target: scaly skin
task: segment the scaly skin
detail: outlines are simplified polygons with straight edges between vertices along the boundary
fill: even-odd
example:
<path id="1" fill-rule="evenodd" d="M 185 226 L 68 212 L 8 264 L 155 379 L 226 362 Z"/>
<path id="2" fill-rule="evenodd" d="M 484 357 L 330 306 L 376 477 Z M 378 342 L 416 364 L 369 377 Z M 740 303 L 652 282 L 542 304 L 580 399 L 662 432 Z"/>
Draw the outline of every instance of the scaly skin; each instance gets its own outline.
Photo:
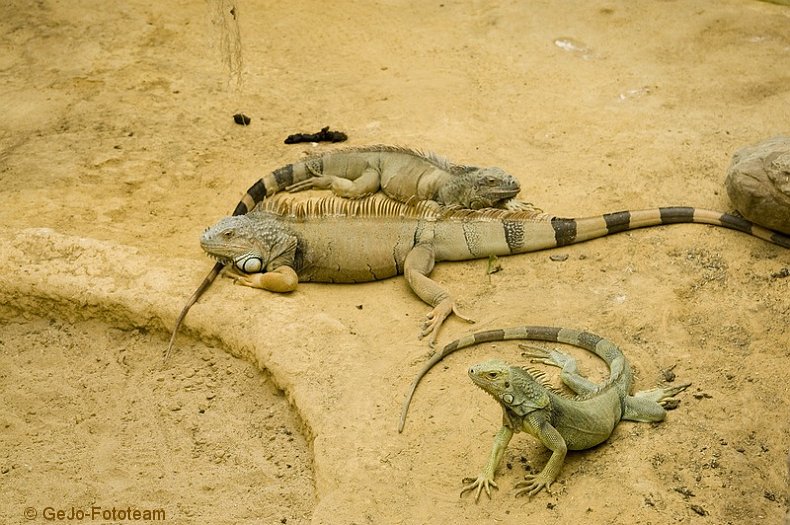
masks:
<path id="1" fill-rule="evenodd" d="M 479 209 L 493 207 L 508 209 L 532 209 L 530 204 L 513 200 L 520 189 L 518 181 L 500 168 L 456 165 L 434 154 L 401 147 L 379 145 L 338 150 L 308 158 L 298 164 L 293 165 L 291 172 L 299 181 L 287 186 L 287 191 L 294 192 L 309 189 L 329 189 L 339 197 L 357 199 L 368 196 L 380 191 L 389 197 L 400 202 L 412 202 L 431 201 L 441 206 L 450 206 L 468 209 Z M 305 179 L 303 172 L 313 175 Z"/>
<path id="2" fill-rule="evenodd" d="M 789 248 L 790 238 L 758 227 L 742 219 L 718 212 L 689 208 L 662 208 L 650 210 L 620 212 L 587 218 L 567 219 L 530 212 L 514 212 L 502 210 L 435 210 L 427 206 L 412 207 L 389 200 L 372 198 L 355 201 L 333 198 L 295 202 L 272 202 L 251 214 L 224 218 L 204 233 L 201 239 L 202 248 L 222 264 L 232 263 L 238 271 L 233 275 L 269 272 L 282 265 L 291 266 L 300 281 L 353 283 L 379 280 L 403 274 L 414 293 L 433 308 L 424 321 L 421 333 L 433 345 L 443 321 L 458 309 L 454 298 L 448 290 L 429 277 L 436 262 L 466 260 L 516 254 L 562 246 L 636 228 L 683 222 L 706 223 L 739 230 Z M 259 279 L 243 279 L 240 283 L 276 291 Z"/>
<path id="3" fill-rule="evenodd" d="M 631 369 L 621 350 L 613 343 L 594 334 L 569 329 L 543 326 L 520 326 L 512 328 L 479 332 L 449 343 L 427 363 L 414 381 L 404 403 L 399 430 L 402 430 L 409 404 L 420 380 L 436 363 L 457 350 L 485 342 L 513 340 L 545 341 L 569 344 L 592 352 L 605 361 L 609 369 L 609 378 L 602 384 L 593 383 L 579 374 L 575 359 L 568 354 L 531 347 L 524 355 L 536 362 L 561 368 L 560 378 L 577 396 L 572 400 L 547 387 L 535 372 L 494 359 L 475 365 L 469 369 L 469 376 L 475 384 L 490 394 L 502 406 L 502 425 L 497 433 L 487 462 L 477 477 L 464 479 L 465 486 L 460 493 L 474 492 L 476 502 L 484 491 L 491 498 L 491 488 L 498 488 L 494 476 L 513 434 L 526 432 L 541 441 L 552 454 L 542 471 L 516 484 L 516 496 L 525 495 L 533 496 L 544 489 L 549 490 L 560 472 L 568 450 L 585 450 L 606 441 L 621 420 L 662 422 L 666 414 L 663 405 L 676 402 L 671 397 L 688 388 L 689 384 L 651 390 L 630 395 L 633 379 Z"/>
<path id="4" fill-rule="evenodd" d="M 634 379 L 629 364 L 619 348 L 611 342 L 591 333 L 561 328 L 537 326 L 522 326 L 507 329 L 479 332 L 450 343 L 424 367 L 413 383 L 402 413 L 400 431 L 403 426 L 408 405 L 419 381 L 433 365 L 454 351 L 484 342 L 511 340 L 532 340 L 565 343 L 591 351 L 604 360 L 610 369 L 610 377 L 602 384 L 593 383 L 579 374 L 574 357 L 561 352 L 532 348 L 524 355 L 536 362 L 561 368 L 561 380 L 578 395 L 572 400 L 554 391 L 528 370 L 495 359 L 470 367 L 468 374 L 474 383 L 494 397 L 503 409 L 503 423 L 496 435 L 488 461 L 478 476 L 466 479 L 461 495 L 472 491 L 477 502 L 483 490 L 490 498 L 492 488 L 497 488 L 495 472 L 513 435 L 523 431 L 536 438 L 552 451 L 551 457 L 539 474 L 526 476 L 525 480 L 516 484 L 516 496 L 525 494 L 532 496 L 544 489 L 548 491 L 560 472 L 568 450 L 584 450 L 604 442 L 621 420 L 655 422 L 663 420 L 666 414 L 662 405 L 676 401 L 670 397 L 686 389 L 689 384 L 629 394 Z"/>
<path id="5" fill-rule="evenodd" d="M 483 168 L 454 164 L 434 154 L 397 146 L 375 145 L 329 151 L 280 168 L 266 175 L 251 185 L 234 210 L 232 216 L 246 214 L 267 198 L 285 190 L 292 192 L 313 188 L 331 189 L 337 195 L 349 198 L 357 198 L 374 193 L 380 189 L 388 196 L 401 202 L 430 202 L 440 206 L 474 209 L 495 207 L 512 210 L 539 211 L 530 204 L 514 200 L 521 187 L 516 179 L 499 168 Z M 169 357 L 179 328 L 191 307 L 218 276 L 224 265 L 218 262 L 188 300 L 177 319 L 164 359 Z M 240 280 L 242 284 L 269 283 L 272 291 L 288 291 L 287 282 L 277 284 L 269 278 L 262 280 Z"/>

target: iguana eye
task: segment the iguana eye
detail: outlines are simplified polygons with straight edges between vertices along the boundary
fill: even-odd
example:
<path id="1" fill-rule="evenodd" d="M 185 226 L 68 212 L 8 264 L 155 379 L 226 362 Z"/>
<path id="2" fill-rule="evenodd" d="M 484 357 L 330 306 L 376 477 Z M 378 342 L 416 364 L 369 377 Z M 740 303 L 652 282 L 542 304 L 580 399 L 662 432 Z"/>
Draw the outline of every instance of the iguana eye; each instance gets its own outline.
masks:
<path id="1" fill-rule="evenodd" d="M 234 234 L 233 230 L 228 230 L 224 232 L 223 233 L 223 237 L 228 238 L 228 239 L 233 237 L 234 235 Z"/>
<path id="2" fill-rule="evenodd" d="M 497 378 L 498 377 L 498 373 L 496 372 L 488 372 L 486 375 L 488 379 L 493 380 Z"/>

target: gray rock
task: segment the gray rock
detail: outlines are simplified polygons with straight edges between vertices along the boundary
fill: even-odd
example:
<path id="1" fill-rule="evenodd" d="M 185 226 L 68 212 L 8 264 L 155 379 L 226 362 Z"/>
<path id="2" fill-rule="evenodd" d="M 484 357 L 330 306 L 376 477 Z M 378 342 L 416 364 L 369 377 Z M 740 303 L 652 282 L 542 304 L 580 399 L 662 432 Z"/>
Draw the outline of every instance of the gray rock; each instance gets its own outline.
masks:
<path id="1" fill-rule="evenodd" d="M 778 136 L 754 145 L 742 148 L 736 152 L 730 165 L 725 183 L 729 196 L 738 211 L 747 219 L 763 226 L 790 235 L 790 137 Z"/>

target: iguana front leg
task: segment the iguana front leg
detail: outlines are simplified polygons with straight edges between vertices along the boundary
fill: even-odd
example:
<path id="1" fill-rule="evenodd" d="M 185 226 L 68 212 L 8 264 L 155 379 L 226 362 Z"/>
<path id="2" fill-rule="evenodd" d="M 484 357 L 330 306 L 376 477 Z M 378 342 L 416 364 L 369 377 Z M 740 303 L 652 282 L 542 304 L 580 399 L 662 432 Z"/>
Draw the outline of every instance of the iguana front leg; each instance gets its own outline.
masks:
<path id="1" fill-rule="evenodd" d="M 524 429 L 542 441 L 541 442 L 553 452 L 544 469 L 537 475 L 527 475 L 524 480 L 515 485 L 516 491 L 514 496 L 519 496 L 525 493 L 531 497 L 544 488 L 549 491 L 551 485 L 557 478 L 563 465 L 567 450 L 566 442 L 562 436 L 545 418 L 542 414 L 534 413 L 527 416 L 524 422 Z"/>
<path id="2" fill-rule="evenodd" d="M 510 199 L 503 202 L 501 206 L 504 209 L 512 211 L 517 211 L 537 213 L 541 213 L 544 211 L 542 209 L 535 206 L 531 203 L 521 201 L 514 199 Z"/>
<path id="3" fill-rule="evenodd" d="M 425 242 L 415 246 L 406 257 L 404 265 L 404 275 L 413 291 L 425 302 L 434 307 L 432 311 L 428 313 L 422 327 L 420 338 L 428 337 L 430 346 L 434 346 L 439 329 L 444 321 L 450 314 L 454 313 L 460 318 L 468 322 L 475 322 L 459 312 L 454 300 L 446 289 L 428 277 L 435 264 L 435 259 L 433 247 L 429 243 Z"/>
<path id="4" fill-rule="evenodd" d="M 280 293 L 290 292 L 296 289 L 298 284 L 298 276 L 292 267 L 283 265 L 271 271 L 254 273 L 244 273 L 240 271 L 233 265 L 227 265 L 223 276 L 231 278 L 238 284 Z"/>
<path id="5" fill-rule="evenodd" d="M 340 176 L 328 175 L 319 175 L 286 187 L 286 191 L 295 192 L 311 189 L 330 189 L 335 195 L 346 198 L 353 199 L 361 198 L 374 193 L 378 191 L 380 186 L 380 172 L 372 167 L 367 167 L 358 178 L 351 180 Z"/>
<path id="6" fill-rule="evenodd" d="M 466 478 L 462 481 L 467 484 L 461 491 L 460 496 L 467 492 L 475 490 L 475 501 L 478 501 L 483 489 L 489 498 L 491 497 L 491 488 L 498 488 L 494 480 L 496 470 L 501 461 L 505 451 L 514 433 L 512 429 L 505 425 L 503 425 L 496 434 L 488 462 L 476 479 L 470 478 Z"/>

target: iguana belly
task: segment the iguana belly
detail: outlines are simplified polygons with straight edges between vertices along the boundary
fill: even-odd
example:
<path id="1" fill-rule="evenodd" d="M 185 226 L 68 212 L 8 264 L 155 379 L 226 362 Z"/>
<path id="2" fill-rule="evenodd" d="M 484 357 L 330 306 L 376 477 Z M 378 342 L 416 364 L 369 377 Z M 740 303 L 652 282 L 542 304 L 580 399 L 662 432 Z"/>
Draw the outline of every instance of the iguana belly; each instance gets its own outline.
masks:
<path id="1" fill-rule="evenodd" d="M 557 407 L 559 415 L 554 423 L 555 428 L 563 437 L 569 450 L 583 450 L 597 445 L 608 439 L 615 427 L 622 417 L 622 406 L 616 389 L 612 388 L 607 391 L 590 399 L 583 401 L 570 400 L 561 407 Z"/>
<path id="2" fill-rule="evenodd" d="M 414 229 L 407 224 L 390 225 L 386 227 L 377 226 L 374 221 L 359 221 L 339 220 L 331 217 L 318 223 L 296 226 L 294 230 L 299 239 L 299 247 L 294 265 L 301 281 L 340 283 L 368 282 L 389 278 L 403 273 L 403 266 L 407 255 L 414 245 Z"/>

